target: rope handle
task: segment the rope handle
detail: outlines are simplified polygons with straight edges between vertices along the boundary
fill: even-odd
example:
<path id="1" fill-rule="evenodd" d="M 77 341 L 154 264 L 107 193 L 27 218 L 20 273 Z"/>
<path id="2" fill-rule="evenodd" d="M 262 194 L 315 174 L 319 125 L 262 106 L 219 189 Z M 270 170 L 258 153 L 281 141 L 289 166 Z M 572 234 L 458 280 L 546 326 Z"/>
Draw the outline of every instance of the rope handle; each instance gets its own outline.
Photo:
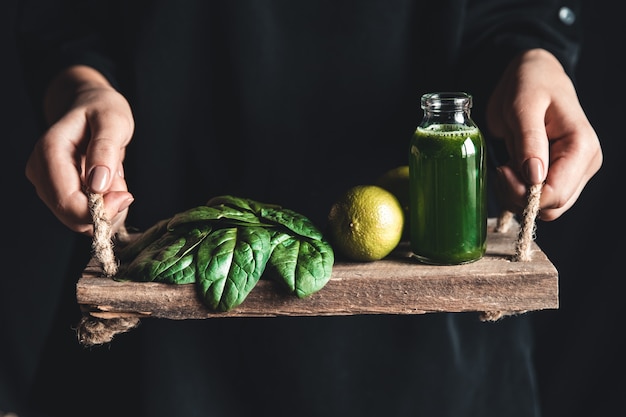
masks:
<path id="1" fill-rule="evenodd" d="M 102 194 L 87 192 L 89 210 L 93 220 L 94 231 L 92 243 L 92 249 L 94 257 L 100 264 L 105 276 L 112 277 L 117 274 L 119 265 L 114 252 L 112 226 L 106 216 Z M 83 316 L 80 321 L 76 330 L 79 342 L 86 346 L 91 346 L 109 343 L 115 335 L 126 332 L 139 325 L 140 321 L 138 317 L 126 317 L 107 319 L 100 319 L 93 317 Z M 118 233 L 118 240 L 124 240 L 129 235 L 123 226 Z"/>
<path id="2" fill-rule="evenodd" d="M 528 197 L 528 201 L 522 215 L 522 219 L 518 236 L 515 247 L 515 253 L 512 258 L 513 261 L 520 262 L 530 261 L 532 258 L 531 252 L 532 244 L 536 236 L 536 220 L 539 210 L 541 193 L 543 184 L 536 184 L 529 187 Z M 505 210 L 501 214 L 497 220 L 495 231 L 497 232 L 504 233 L 508 230 L 514 216 L 512 212 Z"/>
<path id="3" fill-rule="evenodd" d="M 515 252 L 511 259 L 513 262 L 524 262 L 532 260 L 531 252 L 532 244 L 536 236 L 536 218 L 539 211 L 541 192 L 544 184 L 536 184 L 529 188 L 527 204 L 522 214 L 522 219 L 518 236 L 515 246 Z M 511 225 L 514 215 L 511 211 L 505 210 L 501 214 L 497 220 L 495 231 L 501 233 L 506 233 Z M 480 316 L 481 321 L 489 321 L 494 322 L 505 316 L 522 313 L 523 311 L 518 312 L 500 311 L 485 311 Z"/>
<path id="4" fill-rule="evenodd" d="M 103 195 L 89 192 L 87 193 L 89 210 L 93 220 L 94 231 L 92 243 L 92 248 L 93 254 L 96 259 L 101 265 L 105 276 L 111 277 L 116 275 L 118 271 L 118 263 L 115 257 L 113 246 L 113 235 L 110 221 L 107 218 L 104 208 Z"/>

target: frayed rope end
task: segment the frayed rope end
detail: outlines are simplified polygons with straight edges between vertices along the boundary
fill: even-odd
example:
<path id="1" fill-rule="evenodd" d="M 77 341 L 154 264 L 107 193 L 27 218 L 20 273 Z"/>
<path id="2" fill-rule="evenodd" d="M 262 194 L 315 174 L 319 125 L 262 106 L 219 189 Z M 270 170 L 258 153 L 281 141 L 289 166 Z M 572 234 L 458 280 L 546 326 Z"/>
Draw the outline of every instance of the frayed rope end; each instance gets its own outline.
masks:
<path id="1" fill-rule="evenodd" d="M 116 335 L 126 332 L 136 327 L 140 324 L 140 319 L 136 317 L 126 317 L 107 319 L 100 319 L 89 316 L 84 316 L 80 321 L 76 330 L 78 339 L 81 344 L 85 346 L 92 346 L 105 344 L 111 342 Z"/>

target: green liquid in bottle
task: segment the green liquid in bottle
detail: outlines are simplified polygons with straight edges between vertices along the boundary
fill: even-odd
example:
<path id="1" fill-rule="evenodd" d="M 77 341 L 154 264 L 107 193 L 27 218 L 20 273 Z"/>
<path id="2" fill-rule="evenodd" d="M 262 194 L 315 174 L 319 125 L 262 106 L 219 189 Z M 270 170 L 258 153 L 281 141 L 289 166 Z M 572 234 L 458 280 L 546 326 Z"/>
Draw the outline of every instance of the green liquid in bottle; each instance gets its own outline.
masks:
<path id="1" fill-rule="evenodd" d="M 411 247 L 414 254 L 420 261 L 431 264 L 461 264 L 475 261 L 481 258 L 486 250 L 487 220 L 485 177 L 486 169 L 486 159 L 482 134 L 478 128 L 474 126 L 447 124 L 432 124 L 426 127 L 418 127 L 411 140 L 409 160 L 410 174 L 410 231 Z"/>

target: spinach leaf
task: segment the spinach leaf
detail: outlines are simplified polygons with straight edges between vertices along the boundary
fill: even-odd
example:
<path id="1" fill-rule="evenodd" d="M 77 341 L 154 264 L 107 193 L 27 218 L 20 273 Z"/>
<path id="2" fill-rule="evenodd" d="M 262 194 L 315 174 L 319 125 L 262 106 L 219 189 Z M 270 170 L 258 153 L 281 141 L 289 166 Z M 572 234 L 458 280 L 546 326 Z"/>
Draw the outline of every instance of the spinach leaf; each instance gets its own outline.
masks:
<path id="1" fill-rule="evenodd" d="M 222 228 L 214 231 L 199 246 L 196 258 L 197 288 L 204 303 L 211 309 L 221 311 L 227 311 L 241 304 L 259 280 L 266 266 L 270 253 L 270 233 L 266 228 L 253 226 L 241 227 Z"/>
<path id="2" fill-rule="evenodd" d="M 151 281 L 172 284 L 188 284 L 196 281 L 196 266 L 194 261 L 197 248 L 210 234 L 212 230 L 211 225 L 201 225 L 203 226 L 186 229 L 181 229 L 176 232 L 168 232 L 142 250 L 139 254 L 123 271 L 122 276 L 131 276 L 138 281 Z"/>
<path id="3" fill-rule="evenodd" d="M 296 212 L 289 209 L 272 207 L 263 207 L 259 214 L 261 218 L 283 226 L 292 232 L 300 236 L 318 240 L 323 240 L 323 235 L 308 218 Z"/>
<path id="4" fill-rule="evenodd" d="M 272 207 L 280 209 L 280 206 L 276 205 L 263 203 L 250 199 L 225 195 L 213 197 L 206 204 L 207 206 L 218 207 L 228 207 L 242 210 L 243 211 L 248 211 L 257 215 L 259 214 L 262 208 L 268 207 Z"/>
<path id="5" fill-rule="evenodd" d="M 282 233 L 286 238 L 276 240 L 277 244 L 273 247 L 268 264 L 268 272 L 290 292 L 294 294 L 299 298 L 304 298 L 318 291 L 325 286 L 331 276 L 334 259 L 334 254 L 329 244 L 325 241 L 292 236 Z"/>
<path id="6" fill-rule="evenodd" d="M 121 263 L 133 260 L 142 251 L 149 245 L 164 235 L 167 231 L 167 225 L 170 219 L 163 219 L 149 228 L 135 239 L 117 248 L 116 247 L 117 256 Z"/>
<path id="7" fill-rule="evenodd" d="M 169 230 L 173 230 L 182 225 L 193 223 L 207 222 L 222 223 L 225 225 L 260 225 L 258 217 L 252 212 L 225 206 L 219 207 L 199 206 L 177 214 L 171 219 L 167 226 Z"/>

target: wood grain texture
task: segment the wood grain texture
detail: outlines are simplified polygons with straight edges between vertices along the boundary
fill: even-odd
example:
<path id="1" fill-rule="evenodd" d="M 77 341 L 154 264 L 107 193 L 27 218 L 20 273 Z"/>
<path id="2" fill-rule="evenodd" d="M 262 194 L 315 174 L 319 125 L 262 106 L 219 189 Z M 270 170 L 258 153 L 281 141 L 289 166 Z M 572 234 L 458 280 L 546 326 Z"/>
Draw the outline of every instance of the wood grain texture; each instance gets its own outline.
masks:
<path id="1" fill-rule="evenodd" d="M 369 263 L 336 261 L 330 281 L 322 290 L 304 299 L 285 293 L 279 285 L 262 279 L 239 307 L 227 312 L 212 312 L 198 299 L 194 284 L 174 285 L 158 283 L 120 282 L 102 276 L 102 271 L 94 260 L 87 265 L 76 286 L 77 300 L 85 314 L 104 319 L 129 316 L 162 318 L 178 320 L 229 317 L 317 316 L 371 314 L 419 314 L 435 312 L 460 312 L 464 311 L 495 312 L 509 314 L 537 310 L 558 308 L 558 271 L 534 242 L 532 250 L 532 260 L 527 262 L 512 262 L 519 227 L 516 223 L 507 233 L 494 232 L 495 219 L 489 219 L 488 246 L 486 255 L 480 260 L 473 263 L 454 266 L 432 266 L 419 263 L 410 256 L 408 243 L 401 243 L 397 250 L 383 260 Z"/>

